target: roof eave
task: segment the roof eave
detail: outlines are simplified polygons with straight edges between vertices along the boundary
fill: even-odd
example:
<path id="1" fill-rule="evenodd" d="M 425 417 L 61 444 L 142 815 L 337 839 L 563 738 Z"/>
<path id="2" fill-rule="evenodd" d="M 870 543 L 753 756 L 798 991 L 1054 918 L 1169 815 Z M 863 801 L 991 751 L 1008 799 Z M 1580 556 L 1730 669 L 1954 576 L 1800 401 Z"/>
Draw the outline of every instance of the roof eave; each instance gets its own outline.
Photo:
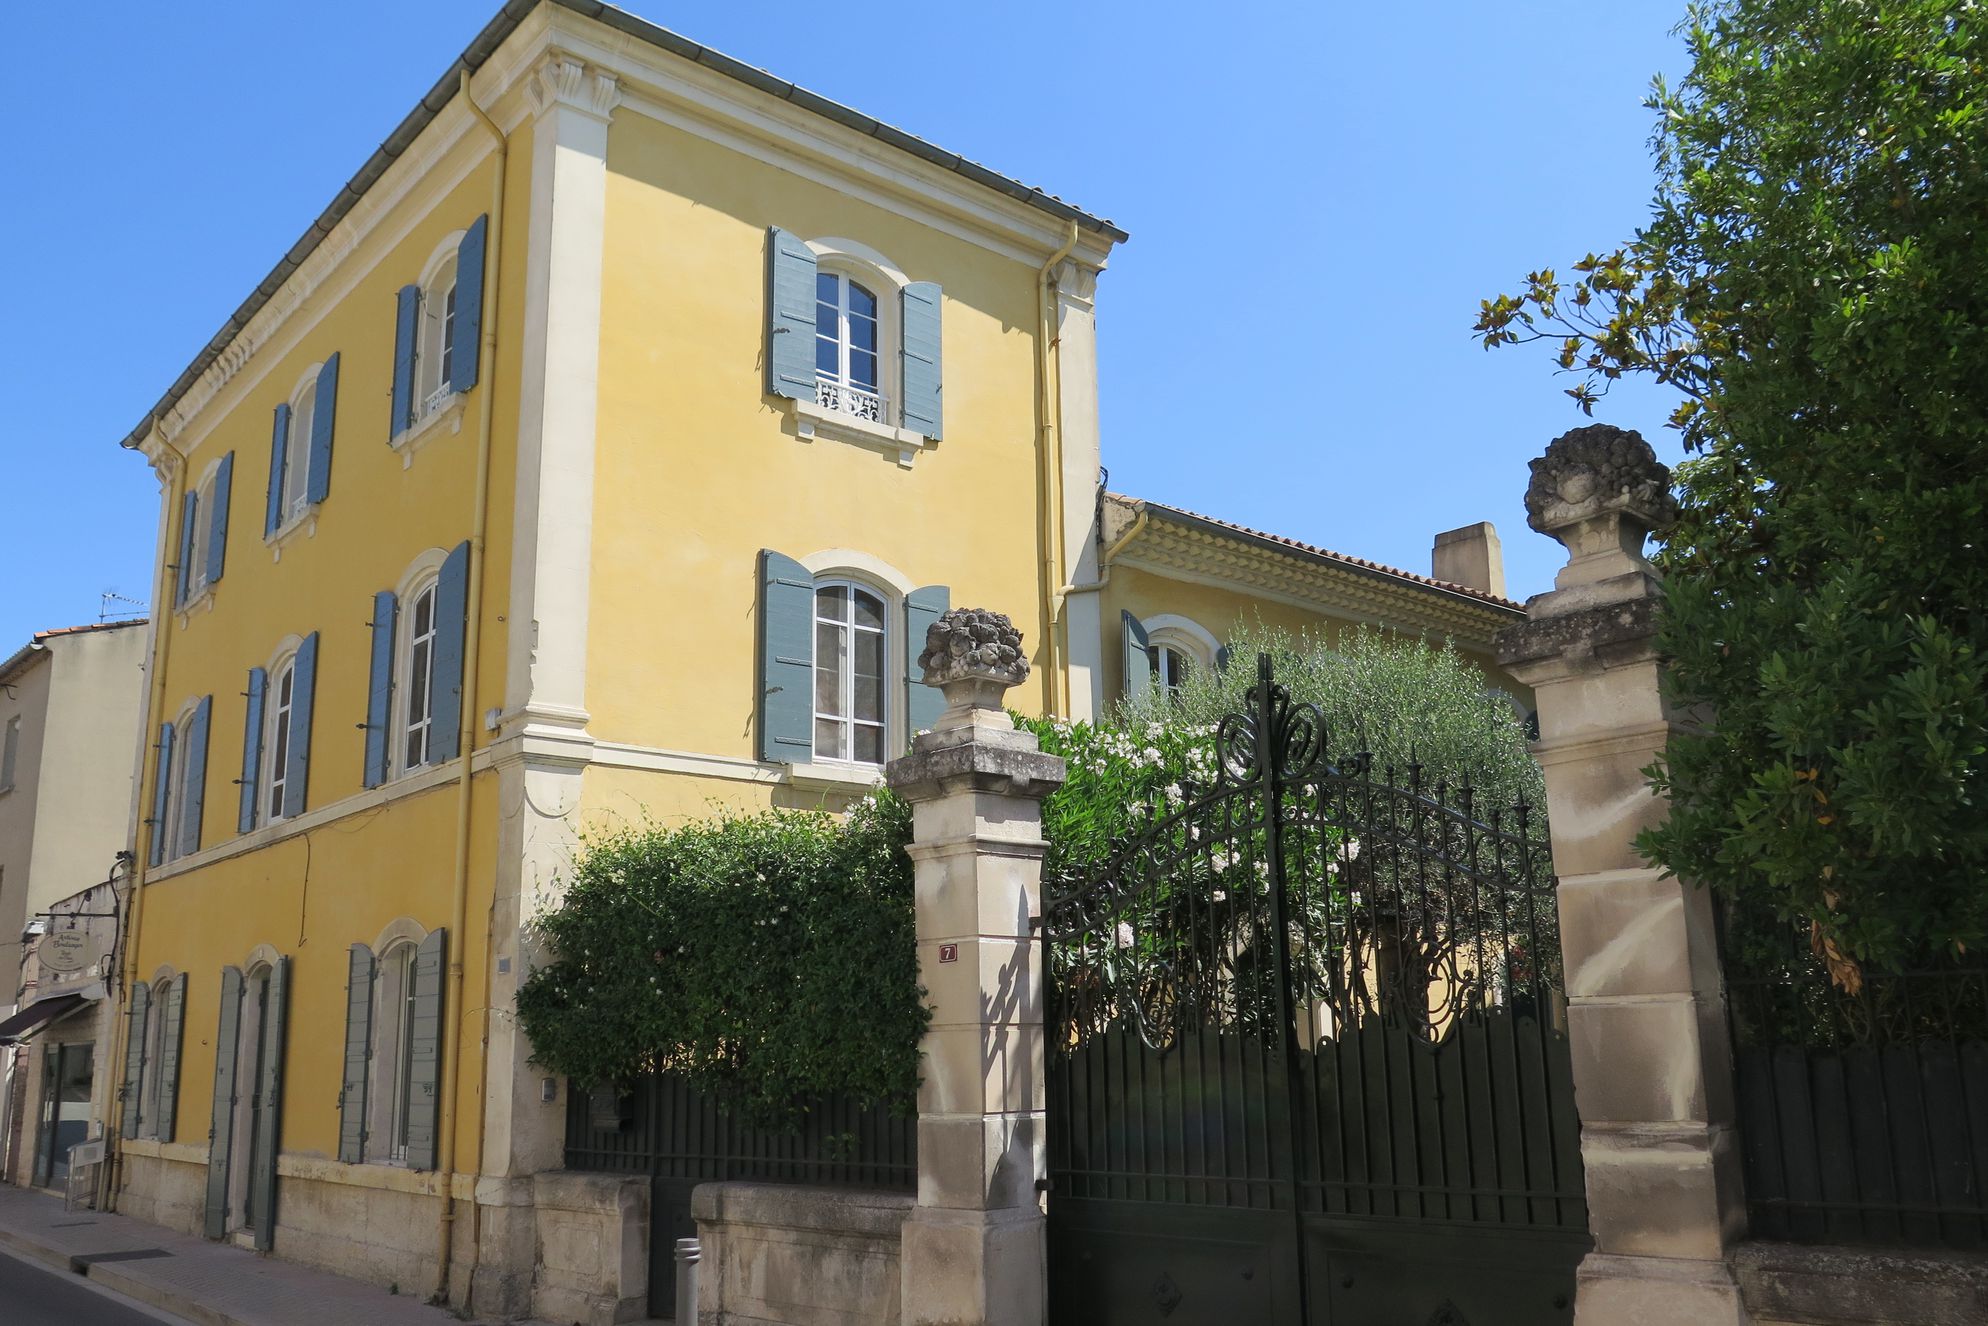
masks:
<path id="1" fill-rule="evenodd" d="M 120 445 L 134 451 L 336 226 L 458 93 L 463 72 L 474 74 L 543 0 L 508 0 L 257 286 Z M 767 73 L 598 0 L 544 0 L 804 108 L 1099 235 L 1116 245 L 1129 235 L 1115 225 L 882 122 Z"/>

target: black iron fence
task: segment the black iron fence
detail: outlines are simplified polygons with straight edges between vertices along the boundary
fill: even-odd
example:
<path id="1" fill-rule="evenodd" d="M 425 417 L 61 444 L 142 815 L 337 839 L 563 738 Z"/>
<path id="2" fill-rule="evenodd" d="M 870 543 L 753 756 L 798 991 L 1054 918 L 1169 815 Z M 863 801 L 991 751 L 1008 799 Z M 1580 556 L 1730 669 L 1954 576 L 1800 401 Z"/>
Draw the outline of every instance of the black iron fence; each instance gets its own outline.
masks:
<path id="1" fill-rule="evenodd" d="M 865 1108 L 845 1099 L 814 1103 L 791 1129 L 751 1127 L 679 1077 L 659 1074 L 626 1089 L 574 1090 L 568 1100 L 565 1159 L 568 1169 L 629 1173 L 690 1182 L 744 1180 L 906 1190 L 916 1188 L 916 1121 L 879 1106 Z"/>
<path id="2" fill-rule="evenodd" d="M 1727 909 L 1721 922 L 1737 1079 L 1738 1111 L 1750 1223 L 1755 1237 L 1801 1241 L 1977 1248 L 1988 1244 L 1988 964 L 1977 958 L 1929 957 L 1910 971 L 1866 971 L 1855 993 L 1836 986 L 1812 948 L 1809 925 Z"/>
<path id="3" fill-rule="evenodd" d="M 676 1278 L 675 1241 L 698 1233 L 692 1214 L 692 1193 L 699 1183 L 738 1180 L 908 1191 L 915 1190 L 917 1174 L 916 1120 L 880 1106 L 865 1107 L 845 1099 L 810 1103 L 791 1128 L 753 1127 L 677 1075 L 654 1075 L 626 1088 L 575 1089 L 568 1095 L 565 1158 L 568 1169 L 647 1176 L 650 1181 L 649 1312 L 667 1318 L 674 1308 Z"/>

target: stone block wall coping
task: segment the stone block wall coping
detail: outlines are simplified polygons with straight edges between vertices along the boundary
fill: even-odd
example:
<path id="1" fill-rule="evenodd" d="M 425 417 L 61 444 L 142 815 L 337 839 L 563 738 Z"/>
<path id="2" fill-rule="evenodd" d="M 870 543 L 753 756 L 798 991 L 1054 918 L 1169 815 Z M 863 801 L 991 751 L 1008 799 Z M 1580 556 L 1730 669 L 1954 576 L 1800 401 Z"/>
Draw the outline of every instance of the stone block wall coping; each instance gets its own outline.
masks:
<path id="1" fill-rule="evenodd" d="M 541 1171 L 532 1177 L 533 1200 L 538 1208 L 614 1217 L 631 1210 L 646 1210 L 650 1185 L 647 1177 L 622 1174 L 562 1170 Z"/>
<path id="2" fill-rule="evenodd" d="M 980 741 L 928 749 L 915 746 L 912 752 L 888 764 L 885 781 L 895 790 L 913 801 L 930 799 L 952 790 L 973 790 L 1042 797 L 1064 781 L 1068 769 L 1063 759 L 1037 750 L 1031 737 L 1026 747 L 1001 745 Z"/>
<path id="3" fill-rule="evenodd" d="M 896 1239 L 915 1204 L 915 1196 L 907 1192 L 733 1181 L 701 1184 L 692 1191 L 692 1215 L 698 1222 L 784 1228 L 857 1236 Z"/>
<path id="4" fill-rule="evenodd" d="M 1750 1315 L 1757 1321 L 1815 1323 L 1843 1326 L 1969 1326 L 1988 1320 L 1988 1256 L 1976 1253 L 1799 1245 L 1751 1241 L 1735 1247 L 1731 1260 Z"/>

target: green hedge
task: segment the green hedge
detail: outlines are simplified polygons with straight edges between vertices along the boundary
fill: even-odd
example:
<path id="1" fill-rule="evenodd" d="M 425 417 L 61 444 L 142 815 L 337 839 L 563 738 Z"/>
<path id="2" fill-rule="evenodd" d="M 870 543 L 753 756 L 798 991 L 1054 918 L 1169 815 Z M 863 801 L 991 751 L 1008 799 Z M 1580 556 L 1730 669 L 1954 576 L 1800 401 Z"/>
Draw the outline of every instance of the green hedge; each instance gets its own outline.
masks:
<path id="1" fill-rule="evenodd" d="M 860 803 L 847 818 L 782 810 L 610 836 L 587 845 L 562 904 L 541 921 L 541 937 L 560 958 L 528 975 L 516 1001 L 538 1063 L 579 1083 L 629 1082 L 655 1069 L 679 1073 L 759 1126 L 790 1122 L 809 1100 L 842 1095 L 911 1112 L 919 1078 L 919 1041 L 929 1017 L 916 967 L 908 805 L 883 793 Z"/>

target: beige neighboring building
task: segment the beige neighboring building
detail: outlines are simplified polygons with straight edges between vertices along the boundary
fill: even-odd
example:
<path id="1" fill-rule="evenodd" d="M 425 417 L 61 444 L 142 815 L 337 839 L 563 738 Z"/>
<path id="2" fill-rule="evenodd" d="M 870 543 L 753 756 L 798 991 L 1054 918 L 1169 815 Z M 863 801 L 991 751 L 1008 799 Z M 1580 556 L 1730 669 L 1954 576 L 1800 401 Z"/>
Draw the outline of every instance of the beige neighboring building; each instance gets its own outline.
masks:
<path id="1" fill-rule="evenodd" d="M 0 1020 L 0 1175 L 8 1182 L 59 1186 L 65 1177 L 67 1147 L 88 1137 L 116 1078 L 101 1060 L 112 1024 L 103 975 L 110 970 L 115 888 L 132 833 L 133 793 L 148 630 L 143 620 L 43 631 L 0 664 Z"/>

